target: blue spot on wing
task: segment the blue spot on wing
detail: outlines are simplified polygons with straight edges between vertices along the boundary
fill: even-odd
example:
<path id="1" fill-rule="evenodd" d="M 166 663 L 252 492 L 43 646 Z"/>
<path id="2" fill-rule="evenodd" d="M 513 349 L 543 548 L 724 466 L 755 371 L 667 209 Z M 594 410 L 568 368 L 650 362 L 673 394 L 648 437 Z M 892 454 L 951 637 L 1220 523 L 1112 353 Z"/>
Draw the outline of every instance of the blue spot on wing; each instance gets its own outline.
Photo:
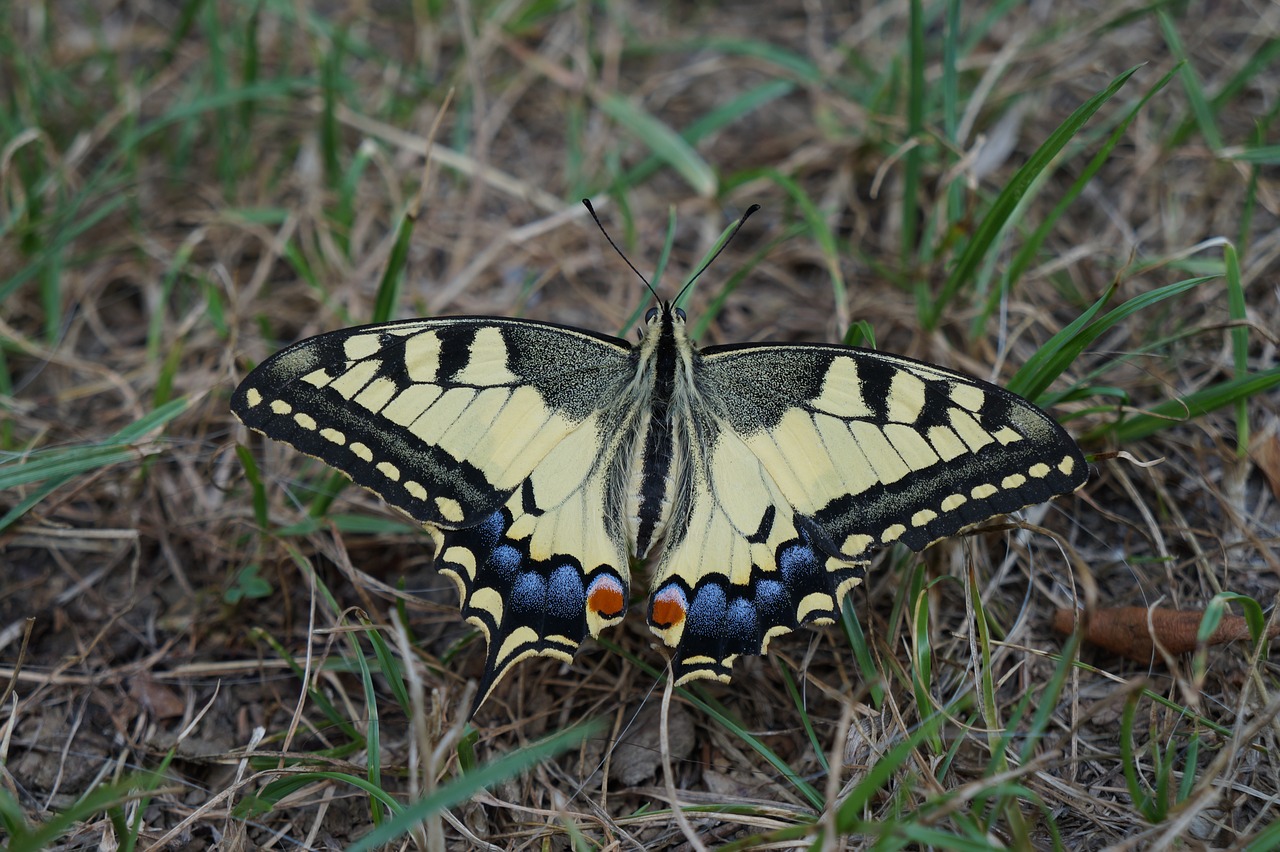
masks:
<path id="1" fill-rule="evenodd" d="M 485 568 L 490 570 L 498 577 L 509 583 L 517 583 L 517 576 L 521 570 L 524 557 L 518 549 L 508 544 L 504 544 L 495 548 L 484 563 Z"/>
<path id="2" fill-rule="evenodd" d="M 573 564 L 562 564 L 552 572 L 548 586 L 547 611 L 552 618 L 559 621 L 571 620 L 583 614 L 587 604 L 582 572 Z"/>
<path id="3" fill-rule="evenodd" d="M 764 578 L 757 581 L 755 585 L 755 608 L 759 619 L 767 625 L 786 624 L 791 616 L 788 611 L 792 606 L 785 586 L 779 581 L 769 578 Z"/>
<path id="4" fill-rule="evenodd" d="M 779 555 L 778 562 L 784 578 L 783 582 L 790 588 L 794 588 L 800 584 L 804 584 L 821 571 L 817 555 L 813 547 L 807 544 L 793 544 L 785 547 Z"/>
<path id="5" fill-rule="evenodd" d="M 733 601 L 727 610 L 725 626 L 726 638 L 730 640 L 726 643 L 732 653 L 751 653 L 760 647 L 761 637 L 756 607 L 751 601 L 740 597 Z"/>
<path id="6" fill-rule="evenodd" d="M 470 530 L 472 536 L 476 538 L 475 544 L 479 547 L 489 549 L 495 546 L 505 531 L 506 525 L 504 512 L 500 510 L 491 514 Z"/>
<path id="7" fill-rule="evenodd" d="M 759 653 L 762 636 L 756 604 L 746 597 L 736 596 L 730 599 L 723 579 L 717 577 L 706 580 L 697 590 L 686 617 L 686 624 L 678 652 L 678 659 L 691 656 L 705 656 L 720 660 L 732 655 Z"/>
<path id="8" fill-rule="evenodd" d="M 688 626 L 700 634 L 706 632 L 705 628 L 709 627 L 713 630 L 721 625 L 725 616 L 726 606 L 726 597 L 724 589 L 717 583 L 712 582 L 702 586 L 696 593 L 687 616 Z"/>
<path id="9" fill-rule="evenodd" d="M 535 571 L 523 571 L 512 585 L 510 596 L 506 600 L 504 616 L 504 626 L 515 617 L 522 623 L 538 619 L 540 614 L 545 608 L 547 596 L 547 580 Z"/>

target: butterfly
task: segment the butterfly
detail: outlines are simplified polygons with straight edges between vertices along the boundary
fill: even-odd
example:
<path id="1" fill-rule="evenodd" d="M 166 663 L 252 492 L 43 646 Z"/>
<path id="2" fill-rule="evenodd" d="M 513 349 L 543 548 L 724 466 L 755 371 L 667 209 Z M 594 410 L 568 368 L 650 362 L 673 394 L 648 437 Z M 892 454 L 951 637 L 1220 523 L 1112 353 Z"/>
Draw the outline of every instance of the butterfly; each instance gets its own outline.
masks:
<path id="1" fill-rule="evenodd" d="M 1086 481 L 1089 469 L 1077 444 L 1054 419 L 1028 401 L 993 384 L 916 360 L 872 350 L 816 343 L 750 343 L 697 347 L 689 336 L 685 312 L 668 301 L 649 309 L 638 343 L 550 322 L 483 316 L 414 319 L 338 330 L 295 343 L 258 365 L 234 392 L 231 408 L 245 425 L 330 464 L 424 527 L 435 541 L 437 567 L 458 586 L 462 613 L 486 638 L 486 660 L 475 708 L 519 661 L 539 654 L 569 661 L 582 641 L 621 621 L 631 594 L 631 558 L 656 562 L 647 605 L 647 624 L 671 652 L 676 684 L 707 678 L 728 682 L 736 656 L 765 654 L 771 640 L 801 626 L 832 623 L 847 593 L 862 581 L 875 551 L 899 542 L 917 551 L 980 521 L 1074 491 Z"/>

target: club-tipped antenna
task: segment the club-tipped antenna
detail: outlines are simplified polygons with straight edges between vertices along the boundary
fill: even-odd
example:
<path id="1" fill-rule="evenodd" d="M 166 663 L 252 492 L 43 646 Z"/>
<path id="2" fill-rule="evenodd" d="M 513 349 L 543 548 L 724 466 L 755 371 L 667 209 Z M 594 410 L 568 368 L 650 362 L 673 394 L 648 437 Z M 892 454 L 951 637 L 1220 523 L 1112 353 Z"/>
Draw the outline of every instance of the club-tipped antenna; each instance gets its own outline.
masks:
<path id="1" fill-rule="evenodd" d="M 714 253 L 692 277 L 684 285 L 672 301 L 673 305 L 679 303 L 680 299 L 689 288 L 721 254 L 738 233 L 749 217 L 760 209 L 760 204 L 752 204 L 747 208 L 731 231 Z"/>
<path id="2" fill-rule="evenodd" d="M 602 223 L 589 199 L 583 197 L 582 202 L 609 243 L 629 267 L 644 283 L 656 300 L 661 301 L 658 295 L 648 280 L 634 265 L 614 241 Z"/>

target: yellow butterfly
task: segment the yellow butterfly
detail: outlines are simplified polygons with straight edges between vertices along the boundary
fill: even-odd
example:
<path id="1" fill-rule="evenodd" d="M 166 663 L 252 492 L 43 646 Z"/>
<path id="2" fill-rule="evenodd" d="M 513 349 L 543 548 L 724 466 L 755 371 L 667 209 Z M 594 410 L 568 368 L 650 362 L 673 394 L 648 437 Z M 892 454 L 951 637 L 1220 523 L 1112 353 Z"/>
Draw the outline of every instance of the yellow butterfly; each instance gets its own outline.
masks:
<path id="1" fill-rule="evenodd" d="M 649 310 L 639 343 L 547 322 L 489 317 L 418 319 L 340 330 L 298 342 L 260 364 L 235 391 L 231 408 L 246 425 L 337 468 L 425 527 L 436 542 L 438 566 L 459 586 L 462 613 L 486 635 L 487 659 L 476 707 L 518 661 L 539 654 L 569 660 L 583 639 L 621 621 L 630 594 L 629 560 L 657 553 L 647 613 L 651 630 L 672 650 L 676 683 L 707 677 L 728 682 L 736 656 L 764 654 L 772 637 L 837 619 L 842 599 L 862 578 L 874 551 L 898 541 L 917 551 L 974 523 L 1078 489 L 1088 477 L 1087 464 L 1077 445 L 1053 419 L 1026 400 L 989 383 L 905 357 L 837 345 L 763 342 L 697 348 L 689 338 L 684 311 L 664 303 Z"/>

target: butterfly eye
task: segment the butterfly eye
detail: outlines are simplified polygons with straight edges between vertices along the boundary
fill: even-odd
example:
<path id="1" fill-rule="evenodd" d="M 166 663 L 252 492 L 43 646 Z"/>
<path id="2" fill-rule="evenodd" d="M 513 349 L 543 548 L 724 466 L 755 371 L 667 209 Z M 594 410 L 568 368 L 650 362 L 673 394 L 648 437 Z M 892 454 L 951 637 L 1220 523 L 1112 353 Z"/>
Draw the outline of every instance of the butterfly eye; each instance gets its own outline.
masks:
<path id="1" fill-rule="evenodd" d="M 674 313 L 678 320 L 684 322 L 687 318 L 686 314 L 684 310 L 680 308 L 675 308 Z"/>
<path id="2" fill-rule="evenodd" d="M 656 320 L 662 311 L 657 307 L 652 307 L 645 313 L 645 320 L 646 324 L 650 324 Z"/>

